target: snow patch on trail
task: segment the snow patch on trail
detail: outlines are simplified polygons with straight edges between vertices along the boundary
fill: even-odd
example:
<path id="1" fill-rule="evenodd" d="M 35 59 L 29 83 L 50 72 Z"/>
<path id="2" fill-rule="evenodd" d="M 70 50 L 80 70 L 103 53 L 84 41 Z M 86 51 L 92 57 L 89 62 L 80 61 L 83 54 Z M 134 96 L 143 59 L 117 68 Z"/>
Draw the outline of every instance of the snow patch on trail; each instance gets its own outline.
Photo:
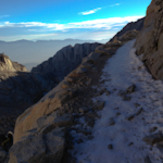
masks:
<path id="1" fill-rule="evenodd" d="M 150 74 L 147 71 L 143 64 L 138 58 L 135 54 L 135 50 L 133 47 L 134 41 L 131 41 L 126 44 L 120 48 L 119 48 L 117 52 L 112 58 L 108 60 L 103 70 L 103 74 L 101 77 L 101 81 L 103 81 L 101 85 L 101 89 L 105 88 L 112 93 L 109 95 L 104 94 L 93 100 L 98 100 L 105 101 L 105 106 L 103 110 L 99 112 L 101 118 L 97 120 L 93 129 L 93 134 L 94 138 L 79 144 L 75 144 L 75 152 L 74 154 L 77 159 L 77 163 L 152 163 L 163 163 L 163 143 L 162 148 L 158 148 L 156 144 L 150 145 L 143 141 L 144 137 L 160 132 L 163 133 L 163 82 L 154 80 Z M 136 86 L 135 90 L 131 93 L 125 93 L 128 87 L 132 86 L 132 85 Z"/>

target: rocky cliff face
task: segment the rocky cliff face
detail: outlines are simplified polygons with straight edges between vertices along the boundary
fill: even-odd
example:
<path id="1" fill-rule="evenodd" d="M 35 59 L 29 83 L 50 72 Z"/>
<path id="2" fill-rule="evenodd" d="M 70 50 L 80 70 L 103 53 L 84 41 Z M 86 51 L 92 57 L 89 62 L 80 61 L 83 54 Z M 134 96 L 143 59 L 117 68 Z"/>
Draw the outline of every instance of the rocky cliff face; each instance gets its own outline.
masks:
<path id="1" fill-rule="evenodd" d="M 147 11 L 147 15 L 145 19 L 144 26 L 144 28 L 139 35 L 137 39 L 136 46 L 138 56 L 139 55 L 141 55 L 142 60 L 145 64 L 149 70 L 152 74 L 154 78 L 163 80 L 163 29 L 163 1 L 161 0 L 152 0 L 152 1 Z"/>
<path id="2" fill-rule="evenodd" d="M 93 52 L 97 46 L 102 45 L 98 43 L 86 43 L 84 44 L 76 44 L 74 47 L 70 46 L 65 47 L 56 53 L 53 57 L 46 61 L 34 68 L 32 70 L 33 73 L 38 73 L 47 78 L 57 82 L 61 81 L 64 77 L 79 65 L 84 57 L 89 56 L 87 55 L 91 53 L 89 52 Z"/>
<path id="3" fill-rule="evenodd" d="M 16 62 L 12 62 L 9 58 L 9 57 L 4 54 L 0 54 L 0 72 L 27 72 L 27 71 L 26 67 Z"/>
<path id="4" fill-rule="evenodd" d="M 144 23 L 145 18 L 142 18 L 140 19 L 135 22 L 128 23 L 125 27 L 114 36 L 111 40 L 113 40 L 117 38 L 118 36 L 118 38 L 124 35 L 126 32 L 131 31 L 141 31 L 143 29 Z"/>

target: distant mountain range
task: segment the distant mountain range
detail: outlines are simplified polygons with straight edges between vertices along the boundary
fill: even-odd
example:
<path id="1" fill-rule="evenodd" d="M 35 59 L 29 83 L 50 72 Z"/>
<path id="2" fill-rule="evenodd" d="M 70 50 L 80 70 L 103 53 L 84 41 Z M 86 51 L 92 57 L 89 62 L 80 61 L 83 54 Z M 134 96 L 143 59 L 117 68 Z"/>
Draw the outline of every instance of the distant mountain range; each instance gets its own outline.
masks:
<path id="1" fill-rule="evenodd" d="M 68 45 L 72 45 L 73 46 L 77 43 L 83 43 L 87 42 L 91 43 L 96 41 L 90 40 L 86 40 L 70 39 L 66 39 L 64 40 L 40 40 L 36 41 L 22 40 L 8 42 L 2 41 L 0 41 L 0 53 L 4 53 L 8 55 L 11 59 L 12 60 L 21 63 L 26 66 L 28 70 L 31 70 L 31 68 L 37 65 L 46 60 L 50 57 L 54 55 L 57 51 L 64 47 Z"/>

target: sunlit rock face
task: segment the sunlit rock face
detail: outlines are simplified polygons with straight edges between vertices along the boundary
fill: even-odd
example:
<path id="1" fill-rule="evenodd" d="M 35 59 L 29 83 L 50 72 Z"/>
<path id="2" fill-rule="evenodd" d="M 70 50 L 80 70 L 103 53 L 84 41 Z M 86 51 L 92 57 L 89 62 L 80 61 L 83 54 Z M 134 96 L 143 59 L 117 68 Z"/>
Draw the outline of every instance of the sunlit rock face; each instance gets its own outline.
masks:
<path id="1" fill-rule="evenodd" d="M 8 56 L 2 53 L 0 55 L 0 72 L 5 72 L 3 71 L 7 72 L 5 71 L 10 72 L 18 72 L 16 71 L 21 72 L 27 72 L 27 71 L 26 67 L 16 62 L 12 62 Z"/>
<path id="2" fill-rule="evenodd" d="M 143 61 L 149 70 L 152 74 L 154 78 L 163 80 L 163 1 L 161 0 L 153 0 L 148 8 L 147 13 L 144 24 L 144 28 L 143 29 L 139 35 L 136 42 L 136 47 L 137 53 L 139 56 L 140 54 Z"/>

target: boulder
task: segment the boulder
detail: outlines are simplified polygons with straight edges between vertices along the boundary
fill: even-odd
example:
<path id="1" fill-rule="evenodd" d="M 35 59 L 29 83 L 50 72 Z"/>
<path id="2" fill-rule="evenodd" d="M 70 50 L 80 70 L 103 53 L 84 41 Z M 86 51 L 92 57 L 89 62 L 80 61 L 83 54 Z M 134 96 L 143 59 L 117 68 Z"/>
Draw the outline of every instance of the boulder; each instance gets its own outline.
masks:
<path id="1" fill-rule="evenodd" d="M 40 134 L 32 133 L 28 136 L 24 138 L 24 139 L 20 141 L 10 149 L 10 159 L 9 163 L 18 163 L 23 162 L 34 163 L 38 162 L 41 163 L 45 163 L 45 162 L 49 163 L 53 162 L 54 163 L 59 163 L 62 158 L 63 153 L 64 151 L 65 141 L 62 134 L 59 133 L 63 131 L 54 129 L 53 130 L 49 130 Z"/>
<path id="2" fill-rule="evenodd" d="M 0 72 L 27 72 L 27 71 L 26 67 L 16 62 L 12 62 L 8 56 L 2 53 L 0 55 Z"/>

